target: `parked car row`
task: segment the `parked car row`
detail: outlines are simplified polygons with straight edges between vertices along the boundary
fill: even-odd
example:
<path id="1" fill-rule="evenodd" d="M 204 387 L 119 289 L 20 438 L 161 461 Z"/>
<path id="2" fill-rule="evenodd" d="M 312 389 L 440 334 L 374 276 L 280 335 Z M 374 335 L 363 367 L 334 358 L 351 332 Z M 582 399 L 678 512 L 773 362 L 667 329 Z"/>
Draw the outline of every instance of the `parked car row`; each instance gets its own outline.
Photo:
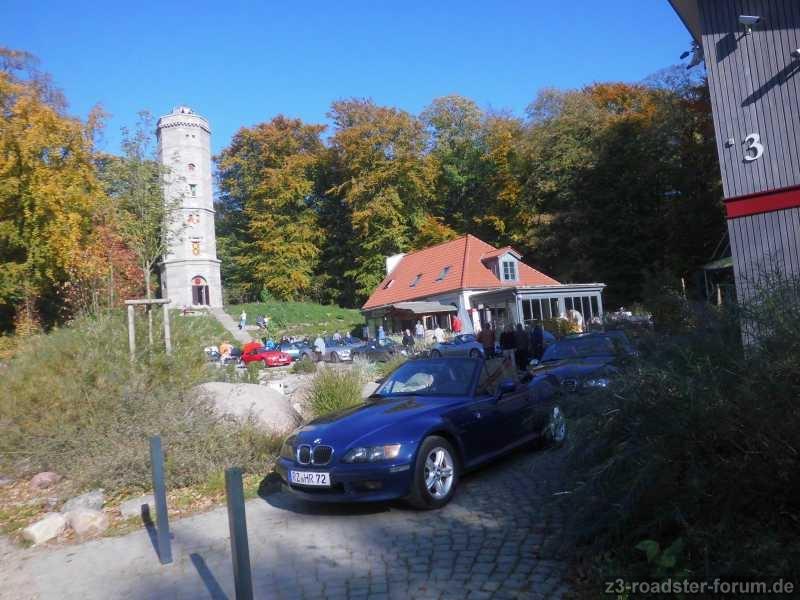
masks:
<path id="1" fill-rule="evenodd" d="M 564 395 L 610 386 L 625 362 L 638 356 L 622 331 L 569 335 L 549 345 L 540 361 L 532 361 L 531 368 L 519 372 L 503 359 L 486 360 L 469 335 L 459 336 L 449 344 L 437 344 L 428 356 L 404 362 L 384 379 L 376 391 L 360 405 L 325 415 L 295 430 L 283 443 L 276 469 L 286 488 L 295 495 L 312 502 L 364 502 L 404 499 L 416 507 L 427 509 L 443 507 L 454 496 L 461 475 L 519 447 L 535 442 L 558 446 L 567 437 L 567 424 L 560 403 Z M 358 353 L 369 347 L 376 355 L 387 356 L 392 345 L 377 347 L 366 343 Z"/>

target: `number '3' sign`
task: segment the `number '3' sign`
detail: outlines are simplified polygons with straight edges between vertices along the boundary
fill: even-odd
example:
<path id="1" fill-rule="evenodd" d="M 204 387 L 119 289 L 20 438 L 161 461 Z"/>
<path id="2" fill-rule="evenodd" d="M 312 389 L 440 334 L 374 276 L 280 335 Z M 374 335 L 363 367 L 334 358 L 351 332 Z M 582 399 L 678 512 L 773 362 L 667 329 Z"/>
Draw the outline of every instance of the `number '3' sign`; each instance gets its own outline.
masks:
<path id="1" fill-rule="evenodd" d="M 764 147 L 760 142 L 760 136 L 756 133 L 751 133 L 745 138 L 743 143 L 746 144 L 744 160 L 748 162 L 754 161 L 760 158 L 764 152 Z"/>

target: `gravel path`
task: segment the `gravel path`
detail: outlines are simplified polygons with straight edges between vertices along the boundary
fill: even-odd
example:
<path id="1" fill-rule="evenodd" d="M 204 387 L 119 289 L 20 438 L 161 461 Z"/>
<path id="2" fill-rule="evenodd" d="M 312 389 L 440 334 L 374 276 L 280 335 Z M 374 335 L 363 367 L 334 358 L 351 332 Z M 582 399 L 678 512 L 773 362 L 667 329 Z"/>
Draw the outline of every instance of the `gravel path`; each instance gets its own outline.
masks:
<path id="1" fill-rule="evenodd" d="M 572 545 L 564 530 L 564 510 L 557 497 L 564 467 L 564 451 L 519 452 L 464 478 L 453 502 L 440 511 L 416 512 L 400 504 L 356 506 L 309 505 L 281 491 L 247 502 L 247 518 L 255 597 L 266 599 L 331 599 L 354 600 L 408 598 L 450 600 L 560 598 L 567 590 L 564 578 Z M 60 548 L 16 549 L 0 538 L 0 598 L 5 599 L 234 598 L 226 510 L 219 509 L 172 523 L 174 564 L 160 566 L 147 531 Z"/>

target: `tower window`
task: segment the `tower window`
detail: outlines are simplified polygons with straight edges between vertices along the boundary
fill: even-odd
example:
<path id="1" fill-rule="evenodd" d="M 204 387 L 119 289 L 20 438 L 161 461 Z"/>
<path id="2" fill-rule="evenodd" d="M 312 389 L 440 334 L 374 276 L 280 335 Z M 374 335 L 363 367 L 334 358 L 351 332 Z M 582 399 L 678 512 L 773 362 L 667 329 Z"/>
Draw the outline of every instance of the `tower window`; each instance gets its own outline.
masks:
<path id="1" fill-rule="evenodd" d="M 197 193 L 197 185 L 195 184 L 189 184 L 190 193 L 192 197 L 196 197 Z"/>
<path id="2" fill-rule="evenodd" d="M 187 165 L 188 171 L 193 172 L 194 172 L 196 167 L 195 165 L 196 164 L 190 163 Z"/>

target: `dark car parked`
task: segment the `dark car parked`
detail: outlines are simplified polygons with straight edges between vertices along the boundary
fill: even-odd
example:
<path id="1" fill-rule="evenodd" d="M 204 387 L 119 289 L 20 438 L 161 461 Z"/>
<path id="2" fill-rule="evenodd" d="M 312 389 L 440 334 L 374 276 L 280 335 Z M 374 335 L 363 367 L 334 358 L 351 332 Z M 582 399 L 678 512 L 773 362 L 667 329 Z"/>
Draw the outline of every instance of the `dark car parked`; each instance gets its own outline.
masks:
<path id="1" fill-rule="evenodd" d="M 618 375 L 620 367 L 637 354 L 623 331 L 607 331 L 566 336 L 548 347 L 532 372 L 535 378 L 548 378 L 563 390 L 570 393 L 587 391 L 594 388 L 605 388 Z"/>
<path id="2" fill-rule="evenodd" d="M 307 500 L 323 502 L 362 502 L 404 498 L 419 508 L 439 508 L 450 500 L 463 473 L 524 444 L 544 438 L 554 443 L 561 443 L 566 435 L 566 424 L 551 385 L 546 380 L 533 380 L 523 383 L 504 378 L 507 371 L 478 358 L 441 357 L 409 360 L 392 372 L 372 396 L 360 405 L 323 416 L 295 430 L 284 443 L 275 469 L 291 492 Z"/>
<path id="3" fill-rule="evenodd" d="M 352 355 L 353 359 L 363 357 L 375 362 L 387 362 L 397 355 L 408 355 L 407 349 L 388 338 L 382 341 L 374 340 L 370 340 L 363 345 L 353 350 Z"/>

